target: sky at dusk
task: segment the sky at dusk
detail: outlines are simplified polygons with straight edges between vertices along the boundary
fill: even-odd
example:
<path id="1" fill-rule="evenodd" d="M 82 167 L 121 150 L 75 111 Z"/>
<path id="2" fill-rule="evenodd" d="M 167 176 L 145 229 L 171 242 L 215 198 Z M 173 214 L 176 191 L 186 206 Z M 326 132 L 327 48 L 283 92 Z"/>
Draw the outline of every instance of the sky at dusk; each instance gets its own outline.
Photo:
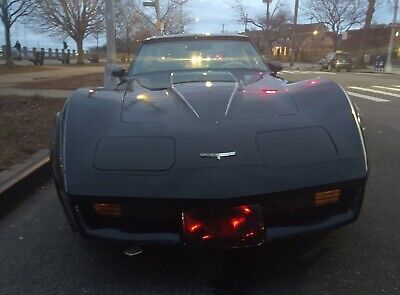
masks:
<path id="1" fill-rule="evenodd" d="M 195 21 L 186 28 L 186 32 L 191 33 L 220 33 L 224 24 L 226 32 L 234 33 L 243 31 L 243 24 L 238 21 L 238 16 L 232 8 L 234 1 L 220 0 L 190 0 L 186 9 Z M 49 37 L 48 35 L 36 33 L 37 30 L 33 30 L 27 25 L 16 23 L 12 31 L 12 42 L 19 40 L 23 46 L 33 47 L 60 48 L 63 36 L 53 37 Z M 256 17 L 265 13 L 266 9 L 265 4 L 260 0 L 245 0 L 244 3 L 248 10 L 249 17 Z M 388 5 L 381 5 L 377 10 L 374 16 L 374 22 L 379 23 L 389 23 L 392 17 Z M 294 0 L 280 0 L 290 11 L 293 11 Z M 92 38 L 88 38 L 85 45 L 87 47 L 96 45 L 96 41 Z M 0 44 L 4 44 L 4 29 L 0 25 Z M 300 11 L 300 18 L 299 22 L 304 23 L 309 23 L 309 20 L 303 16 Z M 71 49 L 75 48 L 75 43 L 71 40 L 67 40 Z M 104 43 L 104 38 L 99 43 Z M 277 1 L 273 0 L 273 4 Z M 300 0 L 300 8 L 302 1 Z"/>

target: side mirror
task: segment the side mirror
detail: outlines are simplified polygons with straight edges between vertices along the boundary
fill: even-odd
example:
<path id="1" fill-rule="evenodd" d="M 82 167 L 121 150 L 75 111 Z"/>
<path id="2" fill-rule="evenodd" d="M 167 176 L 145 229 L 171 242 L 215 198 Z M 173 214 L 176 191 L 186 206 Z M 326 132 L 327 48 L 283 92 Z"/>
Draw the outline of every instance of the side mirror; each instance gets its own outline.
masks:
<path id="1" fill-rule="evenodd" d="M 277 73 L 283 70 L 283 66 L 282 66 L 281 62 L 277 61 L 272 61 L 268 63 L 268 66 L 272 72 L 272 75 L 275 76 L 277 75 Z"/>
<path id="2" fill-rule="evenodd" d="M 127 74 L 127 70 L 126 69 L 121 67 L 122 68 L 118 68 L 112 71 L 112 76 L 113 76 L 119 79 L 121 83 L 125 81 L 125 78 Z"/>

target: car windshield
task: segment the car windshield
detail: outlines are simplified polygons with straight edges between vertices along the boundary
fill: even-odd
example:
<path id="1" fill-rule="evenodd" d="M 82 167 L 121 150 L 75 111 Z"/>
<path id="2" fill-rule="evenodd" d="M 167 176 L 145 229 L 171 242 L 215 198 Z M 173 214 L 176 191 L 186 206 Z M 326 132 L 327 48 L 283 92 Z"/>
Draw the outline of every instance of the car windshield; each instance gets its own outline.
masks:
<path id="1" fill-rule="evenodd" d="M 188 41 L 168 41 L 149 43 L 143 45 L 138 54 L 134 63 L 129 72 L 129 75 L 138 75 L 153 72 L 167 71 L 171 72 L 176 71 L 205 69 L 210 70 L 223 69 L 227 70 L 232 69 L 240 69 L 268 71 L 262 59 L 249 41 L 229 40 L 190 40 Z"/>

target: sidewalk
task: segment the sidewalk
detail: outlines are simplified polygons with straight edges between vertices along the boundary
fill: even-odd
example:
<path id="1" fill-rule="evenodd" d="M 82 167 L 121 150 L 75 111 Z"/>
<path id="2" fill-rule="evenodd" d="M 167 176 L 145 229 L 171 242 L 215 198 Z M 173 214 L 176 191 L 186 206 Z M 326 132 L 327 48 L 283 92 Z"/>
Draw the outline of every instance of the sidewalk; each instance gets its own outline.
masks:
<path id="1" fill-rule="evenodd" d="M 286 69 L 301 70 L 314 69 L 318 69 L 319 67 L 319 65 L 318 64 L 308 63 L 295 63 L 293 67 L 292 66 L 291 68 L 289 63 L 284 63 L 282 64 L 285 70 Z"/>
<path id="2" fill-rule="evenodd" d="M 0 88 L 12 88 L 14 84 L 18 84 L 28 82 L 34 82 L 46 80 L 51 80 L 68 77 L 73 77 L 95 73 L 100 73 L 104 71 L 104 66 L 87 66 L 89 67 L 81 66 L 73 66 L 71 67 L 54 67 L 54 69 L 50 71 L 45 71 L 25 73 L 8 74 L 0 75 Z"/>
<path id="3" fill-rule="evenodd" d="M 312 70 L 319 69 L 319 65 L 318 64 L 308 63 L 295 63 L 293 67 L 290 67 L 289 63 L 284 63 L 282 64 L 284 68 L 284 69 L 303 70 Z M 355 68 L 354 67 L 353 72 L 358 72 L 373 73 L 374 71 L 374 67 L 372 66 L 367 66 L 367 68 L 365 69 L 359 69 Z M 393 66 L 392 74 L 399 74 L 400 76 L 400 66 Z M 380 72 L 383 74 L 385 74 L 385 72 Z"/>
<path id="4" fill-rule="evenodd" d="M 392 74 L 400 74 L 400 66 L 393 66 L 392 69 Z M 356 71 L 363 72 L 374 72 L 374 67 L 372 66 L 367 66 L 367 70 L 358 70 Z M 385 72 L 378 72 L 381 73 L 385 74 Z"/>
<path id="5" fill-rule="evenodd" d="M 27 89 L 7 88 L 0 88 L 0 96 L 5 95 L 20 96 L 24 96 L 29 97 L 38 96 L 54 98 L 67 98 L 72 92 L 72 90 L 65 90 L 51 89 L 47 90 L 39 89 Z"/>

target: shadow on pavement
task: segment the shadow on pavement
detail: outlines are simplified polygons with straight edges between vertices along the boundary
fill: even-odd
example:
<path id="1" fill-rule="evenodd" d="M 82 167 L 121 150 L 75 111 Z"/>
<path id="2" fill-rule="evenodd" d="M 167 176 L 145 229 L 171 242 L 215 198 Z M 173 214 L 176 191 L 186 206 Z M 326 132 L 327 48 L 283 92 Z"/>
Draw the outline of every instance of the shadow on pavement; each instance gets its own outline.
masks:
<path id="1" fill-rule="evenodd" d="M 138 285 L 143 284 L 143 288 L 151 288 L 152 293 L 176 293 L 239 294 L 265 294 L 266 289 L 271 293 L 302 294 L 302 287 L 308 268 L 313 266 L 321 257 L 329 254 L 331 248 L 323 248 L 316 251 L 310 250 L 325 237 L 321 235 L 314 237 L 310 237 L 270 244 L 261 248 L 221 251 L 187 250 L 168 248 L 146 249 L 141 255 L 133 257 L 124 256 L 122 247 L 118 248 L 112 245 L 101 244 L 94 242 L 83 241 L 85 250 L 89 251 L 88 255 L 94 255 L 93 259 L 100 260 L 95 264 L 104 266 L 104 270 L 111 274 L 110 280 L 124 289 L 132 284 L 139 293 L 147 293 L 148 291 L 138 289 Z"/>

